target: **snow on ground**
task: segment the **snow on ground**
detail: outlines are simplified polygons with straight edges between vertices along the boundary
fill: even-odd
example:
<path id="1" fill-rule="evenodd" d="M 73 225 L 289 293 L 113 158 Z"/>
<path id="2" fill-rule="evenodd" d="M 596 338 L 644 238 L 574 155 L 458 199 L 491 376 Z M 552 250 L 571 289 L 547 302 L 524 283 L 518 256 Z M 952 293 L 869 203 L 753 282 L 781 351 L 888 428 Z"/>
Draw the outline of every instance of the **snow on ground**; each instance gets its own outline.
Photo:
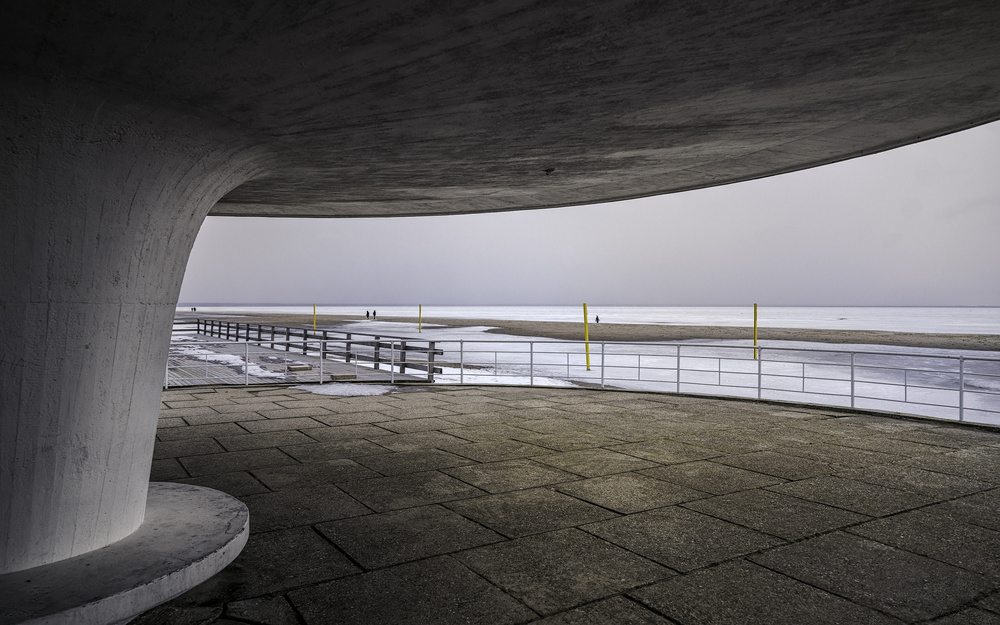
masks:
<path id="1" fill-rule="evenodd" d="M 350 397 L 359 396 L 372 396 L 388 394 L 398 390 L 397 386 L 347 383 L 330 383 L 318 385 L 305 385 L 290 387 L 294 389 L 303 390 L 316 394 L 334 396 Z"/>
<path id="2" fill-rule="evenodd" d="M 283 373 L 269 371 L 255 364 L 250 363 L 248 372 L 245 360 L 237 355 L 221 354 L 196 346 L 182 345 L 184 346 L 172 346 L 171 355 L 181 355 L 194 357 L 200 360 L 235 368 L 241 373 L 247 373 L 252 376 L 263 378 L 285 378 Z"/>

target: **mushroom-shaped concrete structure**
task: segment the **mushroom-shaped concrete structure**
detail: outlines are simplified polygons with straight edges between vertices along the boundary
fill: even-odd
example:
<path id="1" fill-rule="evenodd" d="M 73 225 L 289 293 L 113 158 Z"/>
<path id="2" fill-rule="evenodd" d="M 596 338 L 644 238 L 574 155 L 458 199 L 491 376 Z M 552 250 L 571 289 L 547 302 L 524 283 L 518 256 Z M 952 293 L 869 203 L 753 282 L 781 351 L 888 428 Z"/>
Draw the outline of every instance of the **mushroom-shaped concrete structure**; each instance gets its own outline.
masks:
<path id="1" fill-rule="evenodd" d="M 189 250 L 205 214 L 341 217 L 443 214 L 566 206 L 705 187 L 805 168 L 917 141 L 1000 118 L 1000 4 L 990 0 L 892 2 L 876 0 L 797 4 L 774 0 L 654 2 L 623 0 L 583 3 L 558 0 L 503 0 L 454 3 L 371 0 L 366 3 L 168 0 L 154 4 L 117 1 L 19 0 L 6 3 L 0 25 L 0 361 L 0 583 L 120 544 L 144 526 L 158 401 L 173 311 Z M 240 541 L 235 537 L 216 559 L 221 567 Z M 42 612 L 5 620 L 46 617 Z"/>

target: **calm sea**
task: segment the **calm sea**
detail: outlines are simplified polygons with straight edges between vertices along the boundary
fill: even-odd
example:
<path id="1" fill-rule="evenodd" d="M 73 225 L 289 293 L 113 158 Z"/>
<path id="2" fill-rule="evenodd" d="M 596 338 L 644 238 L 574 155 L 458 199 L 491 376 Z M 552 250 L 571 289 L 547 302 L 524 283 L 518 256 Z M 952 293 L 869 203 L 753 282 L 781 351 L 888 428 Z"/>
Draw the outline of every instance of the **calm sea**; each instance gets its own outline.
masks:
<path id="1" fill-rule="evenodd" d="M 757 323 L 762 327 L 868 330 L 927 333 L 979 334 L 1000 334 L 1000 308 L 992 307 L 773 307 L 759 306 Z M 753 326 L 753 307 L 657 307 L 603 306 L 594 304 L 587 307 L 591 323 L 598 315 L 602 323 L 728 326 Z M 424 318 L 482 319 L 574 322 L 582 320 L 582 306 L 443 306 L 423 305 Z M 260 314 L 313 314 L 312 305 L 300 306 L 197 306 L 199 312 L 239 315 Z M 374 306 L 380 317 L 417 317 L 418 306 Z M 317 313 L 324 315 L 365 315 L 366 306 L 316 306 Z M 190 312 L 190 305 L 177 307 L 178 312 Z"/>

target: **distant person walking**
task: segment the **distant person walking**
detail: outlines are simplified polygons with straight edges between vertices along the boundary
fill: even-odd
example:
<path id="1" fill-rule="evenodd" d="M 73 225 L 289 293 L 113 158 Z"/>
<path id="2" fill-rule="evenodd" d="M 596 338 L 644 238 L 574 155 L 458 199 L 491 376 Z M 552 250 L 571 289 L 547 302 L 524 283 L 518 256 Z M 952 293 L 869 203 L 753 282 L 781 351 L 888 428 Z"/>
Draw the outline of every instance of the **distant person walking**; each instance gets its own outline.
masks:
<path id="1" fill-rule="evenodd" d="M 370 319 L 370 314 L 368 310 L 366 310 L 366 319 Z"/>
<path id="2" fill-rule="evenodd" d="M 373 309 L 372 313 L 372 317 L 373 319 L 375 318 L 377 314 L 376 310 Z"/>
<path id="3" fill-rule="evenodd" d="M 600 322 L 599 316 L 596 316 L 595 318 L 595 322 L 598 323 Z"/>

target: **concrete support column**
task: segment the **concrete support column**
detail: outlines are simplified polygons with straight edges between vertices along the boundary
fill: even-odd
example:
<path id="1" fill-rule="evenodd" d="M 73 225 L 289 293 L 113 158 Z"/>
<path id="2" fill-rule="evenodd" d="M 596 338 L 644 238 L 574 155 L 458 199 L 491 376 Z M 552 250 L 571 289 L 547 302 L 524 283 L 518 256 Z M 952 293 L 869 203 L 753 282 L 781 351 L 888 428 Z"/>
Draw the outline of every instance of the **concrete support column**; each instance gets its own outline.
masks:
<path id="1" fill-rule="evenodd" d="M 131 535 L 143 523 L 161 387 L 173 315 L 188 255 L 204 216 L 221 196 L 261 171 L 262 154 L 243 141 L 178 113 L 88 93 L 72 85 L 1 80 L 0 125 L 4 132 L 0 146 L 0 574 L 26 570 L 101 549 Z"/>

